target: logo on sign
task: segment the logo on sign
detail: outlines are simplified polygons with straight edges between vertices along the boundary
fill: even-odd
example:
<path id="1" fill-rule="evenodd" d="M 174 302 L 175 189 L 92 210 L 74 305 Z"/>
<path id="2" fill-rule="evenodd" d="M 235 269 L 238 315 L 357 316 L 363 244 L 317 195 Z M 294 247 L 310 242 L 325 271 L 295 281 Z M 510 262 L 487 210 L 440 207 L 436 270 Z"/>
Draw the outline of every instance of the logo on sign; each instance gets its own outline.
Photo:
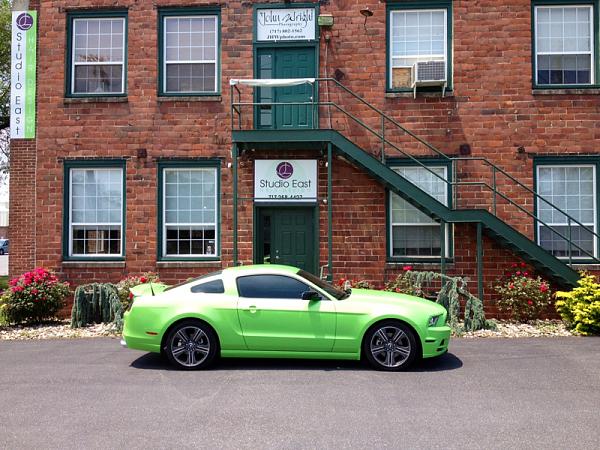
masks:
<path id="1" fill-rule="evenodd" d="M 23 31 L 26 31 L 30 29 L 33 25 L 33 18 L 30 14 L 26 13 L 22 13 L 17 17 L 16 24 L 19 29 Z"/>
<path id="2" fill-rule="evenodd" d="M 276 172 L 278 176 L 282 179 L 286 179 L 290 178 L 293 174 L 294 170 L 293 169 L 293 165 L 288 162 L 284 161 L 284 162 L 279 163 L 276 168 Z"/>

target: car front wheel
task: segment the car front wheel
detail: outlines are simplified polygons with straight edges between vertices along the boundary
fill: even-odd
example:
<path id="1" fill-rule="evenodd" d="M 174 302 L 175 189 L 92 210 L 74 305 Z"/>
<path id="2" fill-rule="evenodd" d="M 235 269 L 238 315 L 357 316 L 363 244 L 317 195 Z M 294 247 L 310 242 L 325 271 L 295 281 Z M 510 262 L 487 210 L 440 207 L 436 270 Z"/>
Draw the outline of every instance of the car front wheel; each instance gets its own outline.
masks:
<path id="1" fill-rule="evenodd" d="M 218 348 L 218 340 L 213 330 L 207 325 L 198 321 L 185 321 L 178 324 L 169 331 L 163 350 L 172 365 L 180 369 L 187 370 L 194 370 L 207 368 L 214 360 L 217 354 Z"/>
<path id="2" fill-rule="evenodd" d="M 393 321 L 385 321 L 377 324 L 368 330 L 363 341 L 363 353 L 370 365 L 377 370 L 390 371 L 399 371 L 404 370 L 410 366 L 415 360 L 417 356 L 418 348 L 414 332 L 408 327 L 401 322 Z"/>

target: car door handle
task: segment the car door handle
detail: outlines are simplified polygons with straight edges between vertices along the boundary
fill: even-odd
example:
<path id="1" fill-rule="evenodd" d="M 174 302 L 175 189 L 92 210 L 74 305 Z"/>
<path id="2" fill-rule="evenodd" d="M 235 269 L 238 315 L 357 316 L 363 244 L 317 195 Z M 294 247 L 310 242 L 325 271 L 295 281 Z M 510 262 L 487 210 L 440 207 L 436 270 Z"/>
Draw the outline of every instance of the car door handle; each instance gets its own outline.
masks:
<path id="1" fill-rule="evenodd" d="M 245 310 L 248 311 L 253 314 L 256 313 L 257 309 L 255 305 L 251 305 L 247 307 L 246 306 Z"/>

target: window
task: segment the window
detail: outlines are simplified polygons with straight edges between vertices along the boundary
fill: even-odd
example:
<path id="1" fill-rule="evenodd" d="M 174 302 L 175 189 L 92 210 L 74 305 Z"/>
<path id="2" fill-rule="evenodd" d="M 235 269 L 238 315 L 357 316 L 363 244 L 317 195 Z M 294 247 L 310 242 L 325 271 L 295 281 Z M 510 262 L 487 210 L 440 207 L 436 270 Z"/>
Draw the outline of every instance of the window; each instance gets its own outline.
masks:
<path id="1" fill-rule="evenodd" d="M 200 257 L 198 258 L 216 257 L 218 253 L 218 237 L 217 233 L 218 213 L 218 167 L 203 167 L 190 163 L 171 166 L 161 166 L 162 208 L 160 217 L 162 242 L 161 251 L 161 257 L 187 258 Z"/>
<path id="2" fill-rule="evenodd" d="M 556 209 L 558 208 L 584 225 L 586 228 L 576 224 L 571 223 L 571 239 L 579 248 L 572 246 L 571 251 L 571 258 L 589 258 L 596 255 L 596 244 L 594 235 L 585 228 L 596 231 L 596 166 L 589 164 L 574 165 L 541 165 L 537 167 L 537 186 L 538 194 L 551 203 L 555 208 L 540 198 L 537 202 L 537 210 L 539 219 L 547 225 L 538 222 L 537 236 L 539 245 L 558 257 L 569 257 L 568 241 L 552 231 L 552 229 L 568 238 L 569 233 L 568 218 Z"/>
<path id="3" fill-rule="evenodd" d="M 302 292 L 313 290 L 307 285 L 291 277 L 279 275 L 253 275 L 251 276 L 245 276 L 237 278 L 237 285 L 240 297 L 249 298 L 293 299 L 302 299 Z"/>
<path id="4" fill-rule="evenodd" d="M 552 6 L 538 6 L 534 7 L 535 19 L 535 79 L 536 85 L 582 85 L 594 83 L 594 49 L 593 38 L 594 34 L 593 11 L 593 5 L 554 5 Z"/>
<path id="5" fill-rule="evenodd" d="M 389 38 L 388 49 L 389 66 L 388 81 L 388 88 L 394 90 L 411 89 L 413 80 L 413 67 L 418 62 L 438 61 L 443 63 L 443 69 L 449 82 L 449 48 L 448 27 L 451 2 L 437 2 L 432 4 L 445 6 L 444 8 L 428 9 L 398 9 L 402 6 L 394 5 L 390 6 L 388 21 L 388 34 Z"/>
<path id="6" fill-rule="evenodd" d="M 122 167 L 86 167 L 81 165 L 67 168 L 66 176 L 67 180 L 68 204 L 68 246 L 66 256 L 71 257 L 118 257 L 123 256 L 123 227 L 124 171 Z"/>
<path id="7" fill-rule="evenodd" d="M 161 16 L 161 49 L 162 53 L 161 70 L 161 80 L 160 93 L 165 94 L 201 94 L 206 93 L 213 94 L 219 92 L 218 59 L 219 31 L 219 14 L 187 14 L 180 11 L 162 11 Z"/>
<path id="8" fill-rule="evenodd" d="M 223 283 L 221 279 L 217 279 L 207 282 L 198 284 L 192 287 L 191 290 L 192 293 L 204 293 L 217 294 L 224 293 L 224 287 Z"/>
<path id="9" fill-rule="evenodd" d="M 413 206 L 396 194 L 390 192 L 390 239 L 391 257 L 441 257 L 440 232 L 440 224 Z M 447 168 L 443 166 L 439 167 L 428 167 L 432 172 L 422 167 L 404 166 L 393 169 L 443 204 L 448 206 L 448 185 L 442 180 L 447 179 Z M 448 256 L 448 232 L 450 228 L 446 227 L 446 240 L 445 255 Z"/>
<path id="10" fill-rule="evenodd" d="M 112 95 L 125 94 L 126 28 L 126 13 L 122 13 L 74 14 L 70 16 L 69 25 L 69 71 L 68 93 L 72 95 Z"/>

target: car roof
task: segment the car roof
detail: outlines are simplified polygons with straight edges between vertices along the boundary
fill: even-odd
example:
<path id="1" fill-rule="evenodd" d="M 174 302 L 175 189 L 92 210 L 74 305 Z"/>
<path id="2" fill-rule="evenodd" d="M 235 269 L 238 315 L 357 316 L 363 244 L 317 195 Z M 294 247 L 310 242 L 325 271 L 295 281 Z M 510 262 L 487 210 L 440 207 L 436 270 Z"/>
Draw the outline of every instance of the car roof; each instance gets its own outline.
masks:
<path id="1" fill-rule="evenodd" d="M 278 274 L 276 273 L 285 274 L 294 274 L 298 273 L 300 269 L 296 267 L 284 265 L 268 264 L 257 264 L 253 265 L 247 265 L 230 267 L 223 270 L 236 276 L 245 275 L 268 274 Z"/>

